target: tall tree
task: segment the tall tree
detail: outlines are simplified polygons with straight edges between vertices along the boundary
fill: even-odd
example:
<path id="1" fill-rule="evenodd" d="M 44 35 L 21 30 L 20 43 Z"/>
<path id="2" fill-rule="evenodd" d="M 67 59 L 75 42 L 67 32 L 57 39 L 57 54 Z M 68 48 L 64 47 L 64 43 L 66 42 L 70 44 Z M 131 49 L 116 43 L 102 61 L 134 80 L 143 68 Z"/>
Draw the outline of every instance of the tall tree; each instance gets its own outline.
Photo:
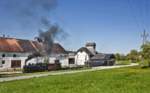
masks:
<path id="1" fill-rule="evenodd" d="M 116 60 L 120 60 L 121 56 L 120 58 L 121 55 L 118 53 L 116 53 L 115 56 Z"/>
<path id="2" fill-rule="evenodd" d="M 115 54 L 116 60 L 120 61 L 121 59 L 122 61 L 127 59 L 126 56 L 127 55 L 117 53 Z"/>
<path id="3" fill-rule="evenodd" d="M 148 61 L 149 66 L 150 68 L 150 42 L 145 43 L 147 44 L 142 45 L 141 50 L 142 48 L 142 53 L 141 51 L 142 57 L 143 59 Z"/>
<path id="4" fill-rule="evenodd" d="M 140 55 L 139 52 L 137 50 L 133 49 L 134 50 L 131 50 L 129 54 L 127 56 L 128 59 L 132 61 L 130 62 L 135 62 L 139 61 L 140 57 L 139 59 Z"/>

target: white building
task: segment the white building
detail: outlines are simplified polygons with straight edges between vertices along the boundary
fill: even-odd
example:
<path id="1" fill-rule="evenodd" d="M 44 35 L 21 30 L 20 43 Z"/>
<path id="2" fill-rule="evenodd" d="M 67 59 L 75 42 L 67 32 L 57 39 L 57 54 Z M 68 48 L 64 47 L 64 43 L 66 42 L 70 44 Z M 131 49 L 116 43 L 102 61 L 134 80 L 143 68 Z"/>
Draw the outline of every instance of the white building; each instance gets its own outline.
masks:
<path id="1" fill-rule="evenodd" d="M 56 43 L 56 45 L 55 43 L 52 49 L 51 54 L 49 58 L 50 59 L 50 63 L 55 63 L 56 61 L 60 63 L 62 68 L 73 67 L 75 66 L 75 61 L 74 56 L 75 58 L 75 53 L 71 51 L 66 51 L 60 44 Z"/>
<path id="2" fill-rule="evenodd" d="M 75 61 L 77 65 L 84 66 L 90 59 L 90 58 L 96 54 L 96 49 L 95 51 L 96 45 L 95 43 L 87 43 L 85 47 L 80 48 L 77 52 L 75 56 Z"/>
<path id="3" fill-rule="evenodd" d="M 96 44 L 94 43 L 87 43 L 85 47 L 80 48 L 77 52 L 67 51 L 59 44 L 58 43 L 54 43 L 52 47 L 51 55 L 49 55 L 49 63 L 54 64 L 52 63 L 58 62 L 60 63 L 62 68 L 71 67 L 83 66 L 87 64 L 88 63 L 99 65 L 103 64 L 103 65 L 107 63 L 107 65 L 110 65 L 114 63 L 114 56 L 110 54 L 104 54 L 96 52 Z M 20 68 L 22 69 L 26 62 L 26 60 L 28 57 L 28 56 L 38 52 L 42 50 L 40 49 L 43 49 L 43 45 L 40 43 L 36 41 L 26 40 L 21 39 L 9 38 L 0 37 L 0 70 L 10 69 L 15 68 Z M 44 62 L 44 58 L 42 57 L 37 57 L 27 61 L 27 64 L 31 64 L 40 63 Z"/>
<path id="4" fill-rule="evenodd" d="M 115 56 L 112 54 L 108 54 L 98 53 L 96 50 L 96 43 L 90 42 L 88 43 L 87 43 L 85 47 L 80 48 L 77 52 L 75 56 L 75 63 L 80 66 L 88 65 L 91 66 L 97 66 L 106 65 L 104 66 L 108 65 L 106 66 L 110 65 L 114 65 L 115 61 Z"/>
<path id="5" fill-rule="evenodd" d="M 40 43 L 39 43 L 35 41 L 25 40 L 12 38 L 8 38 L 0 37 L 0 69 L 18 68 L 23 68 L 23 67 L 25 64 L 25 60 L 26 60 L 28 56 L 37 51 L 39 51 L 37 50 L 41 47 Z M 36 58 L 38 59 L 33 59 L 28 62 L 31 63 L 29 62 L 33 63 L 37 62 L 36 60 L 41 58 Z"/>
<path id="6" fill-rule="evenodd" d="M 23 68 L 23 67 L 25 64 L 25 62 L 29 55 L 33 55 L 31 54 L 35 53 L 41 49 L 43 49 L 42 46 L 42 44 L 36 41 L 26 40 L 21 39 L 9 38 L 0 37 L 0 70 L 3 70 L 15 68 Z M 52 52 L 49 58 L 49 63 L 56 63 L 54 62 L 58 61 L 60 62 L 62 67 L 66 67 L 70 66 L 69 63 L 69 54 L 71 54 L 67 52 L 60 44 L 56 43 L 52 46 L 52 51 L 50 52 Z M 28 61 L 27 64 L 32 64 L 44 62 L 44 58 L 42 57 L 38 57 L 34 58 Z"/>
<path id="7" fill-rule="evenodd" d="M 88 62 L 90 58 L 91 53 L 90 53 L 88 49 L 84 47 L 80 48 L 77 52 L 75 56 L 75 63 L 80 66 L 84 66 L 86 62 Z"/>

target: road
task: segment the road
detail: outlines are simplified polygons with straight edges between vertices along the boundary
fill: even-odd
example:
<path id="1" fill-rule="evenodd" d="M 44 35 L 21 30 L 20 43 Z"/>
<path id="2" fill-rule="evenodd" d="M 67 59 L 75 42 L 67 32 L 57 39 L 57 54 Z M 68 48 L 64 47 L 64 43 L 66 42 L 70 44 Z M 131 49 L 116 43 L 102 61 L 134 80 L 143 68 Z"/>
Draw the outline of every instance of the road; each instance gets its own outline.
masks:
<path id="1" fill-rule="evenodd" d="M 42 77 L 51 75 L 55 75 L 70 74 L 84 72 L 94 71 L 108 69 L 120 68 L 125 67 L 137 66 L 139 64 L 134 64 L 136 63 L 128 65 L 124 65 L 110 66 L 106 66 L 94 67 L 90 69 L 82 70 L 67 71 L 61 72 L 50 72 L 42 74 L 37 74 L 25 76 L 18 76 L 14 77 L 0 78 L 0 82 L 12 81 L 17 80 L 28 79 L 38 77 Z"/>

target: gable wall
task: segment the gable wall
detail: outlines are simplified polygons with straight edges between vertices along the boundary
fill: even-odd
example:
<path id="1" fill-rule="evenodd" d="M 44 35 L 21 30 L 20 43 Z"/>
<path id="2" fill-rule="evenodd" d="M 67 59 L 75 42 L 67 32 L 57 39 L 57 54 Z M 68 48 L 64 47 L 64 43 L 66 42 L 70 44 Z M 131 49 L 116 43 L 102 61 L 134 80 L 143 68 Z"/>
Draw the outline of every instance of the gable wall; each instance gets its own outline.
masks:
<path id="1" fill-rule="evenodd" d="M 85 61 L 86 63 L 89 59 L 89 55 L 84 51 L 81 52 L 80 50 L 75 56 L 75 63 L 78 65 L 85 65 Z"/>

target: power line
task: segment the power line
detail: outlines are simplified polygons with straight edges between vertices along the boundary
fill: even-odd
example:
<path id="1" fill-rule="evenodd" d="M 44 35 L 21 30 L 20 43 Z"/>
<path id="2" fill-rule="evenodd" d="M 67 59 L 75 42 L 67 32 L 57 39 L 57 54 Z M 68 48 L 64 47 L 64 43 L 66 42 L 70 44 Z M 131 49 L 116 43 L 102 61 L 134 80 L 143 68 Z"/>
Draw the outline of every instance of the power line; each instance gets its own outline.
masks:
<path id="1" fill-rule="evenodd" d="M 149 35 L 146 31 L 145 29 L 143 32 L 143 34 L 141 34 L 141 36 L 143 40 L 143 45 L 145 45 L 148 40 L 147 39 Z"/>

